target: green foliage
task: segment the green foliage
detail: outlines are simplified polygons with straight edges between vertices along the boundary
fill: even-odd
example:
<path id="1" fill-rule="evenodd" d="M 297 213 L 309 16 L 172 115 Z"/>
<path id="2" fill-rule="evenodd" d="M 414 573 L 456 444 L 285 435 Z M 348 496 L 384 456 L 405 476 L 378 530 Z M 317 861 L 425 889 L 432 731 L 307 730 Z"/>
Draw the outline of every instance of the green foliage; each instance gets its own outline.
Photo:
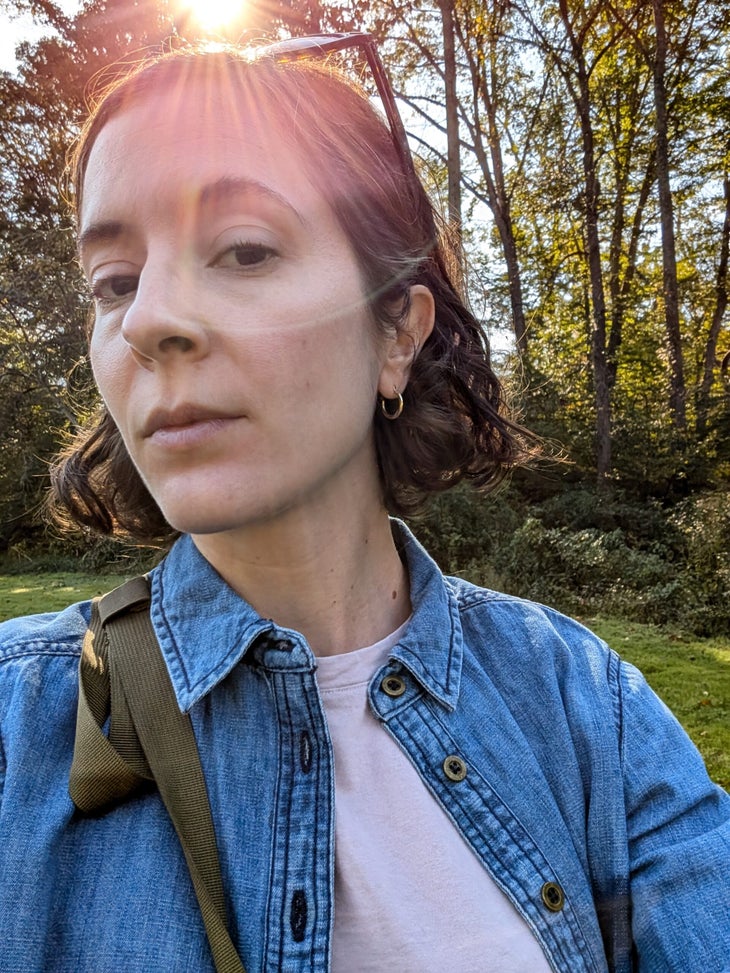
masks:
<path id="1" fill-rule="evenodd" d="M 476 503 L 463 489 L 437 499 L 424 519 L 413 526 L 444 570 L 465 576 L 476 582 L 551 605 L 569 614 L 604 613 L 636 621 L 679 625 L 702 636 L 730 632 L 730 507 L 727 493 L 706 493 L 664 508 L 657 500 L 637 500 L 619 492 L 610 493 L 579 485 L 565 486 L 551 496 L 536 497 L 536 481 L 523 482 Z"/>
<path id="2" fill-rule="evenodd" d="M 638 503 L 619 498 L 608 502 L 602 497 L 567 492 L 558 504 L 549 502 L 537 508 L 512 537 L 506 547 L 503 568 L 507 585 L 528 597 L 553 604 L 571 613 L 604 612 L 639 621 L 678 624 L 703 635 L 730 631 L 730 586 L 728 582 L 728 553 L 730 546 L 727 515 L 716 497 L 695 498 L 668 510 L 646 502 Z M 573 517 L 571 523 L 561 523 L 560 508 L 590 509 L 591 500 L 595 509 L 594 517 Z"/>
<path id="3" fill-rule="evenodd" d="M 104 6 L 90 3 L 71 21 L 49 3 L 42 14 L 59 31 L 55 36 L 23 49 L 19 75 L 0 74 L 0 189 L 4 205 L 0 220 L 0 417 L 4 434 L 0 489 L 0 551 L 37 532 L 38 514 L 45 490 L 47 465 L 59 446 L 59 437 L 76 427 L 78 412 L 88 408 L 91 397 L 88 371 L 85 365 L 87 302 L 76 257 L 74 232 L 64 196 L 66 154 L 83 114 L 84 92 L 92 75 L 104 65 L 127 54 L 130 37 L 136 37 L 141 45 L 164 35 L 154 32 L 161 16 L 153 7 L 116 3 L 116 12 L 125 15 L 120 19 L 100 17 Z"/>
<path id="4" fill-rule="evenodd" d="M 34 533 L 28 533 L 11 543 L 0 556 L 0 572 L 10 575 L 26 573 L 31 569 L 43 572 L 95 572 L 102 575 L 112 573 L 139 574 L 150 570 L 164 554 L 163 548 L 136 545 L 94 535 L 86 530 L 62 535 L 50 528 L 40 529 Z"/>
<path id="5" fill-rule="evenodd" d="M 501 570 L 501 550 L 507 538 L 520 527 L 521 517 L 513 505 L 518 501 L 513 491 L 503 490 L 485 497 L 477 497 L 466 486 L 460 486 L 436 498 L 424 513 L 411 524 L 419 539 L 445 572 L 466 577 L 477 584 L 498 589 L 503 587 L 504 579 Z"/>
<path id="6" fill-rule="evenodd" d="M 688 498 L 671 512 L 670 523 L 680 534 L 684 545 L 682 561 L 686 566 L 686 572 L 683 576 L 687 588 L 692 589 L 695 598 L 689 603 L 688 620 L 692 629 L 701 632 L 729 632 L 730 627 L 730 495 L 726 490 Z"/>
<path id="7" fill-rule="evenodd" d="M 720 378 L 720 362 L 730 347 L 730 330 L 722 307 L 728 293 L 722 255 L 728 237 L 723 186 L 729 170 L 730 21 L 727 0 L 717 4 L 663 2 L 667 33 L 667 118 L 681 342 L 668 354 L 668 311 L 657 180 L 658 117 L 653 70 L 658 35 L 651 5 L 527 3 L 484 5 L 465 0 L 453 5 L 458 53 L 463 183 L 482 205 L 477 211 L 465 196 L 464 212 L 470 219 L 464 238 L 470 254 L 475 305 L 491 328 L 500 321 L 518 333 L 518 317 L 523 316 L 528 330 L 518 367 L 531 380 L 526 407 L 538 430 L 565 442 L 573 459 L 586 473 L 595 471 L 599 438 L 613 449 L 613 474 L 624 485 L 645 495 L 674 495 L 711 486 L 727 475 L 729 393 Z M 420 121 L 431 119 L 433 152 L 442 159 L 444 77 L 438 4 L 419 6 L 418 17 L 406 17 L 403 4 L 393 1 L 373 5 L 392 14 L 391 30 L 402 40 L 396 52 L 399 84 Z M 669 404 L 686 395 L 688 429 L 680 428 Z M 597 419 L 607 397 L 611 421 L 598 431 Z M 605 303 L 605 329 L 598 304 Z M 710 392 L 702 389 L 709 369 Z M 719 333 L 711 333 L 719 312 Z M 607 396 L 597 394 L 605 379 Z"/>

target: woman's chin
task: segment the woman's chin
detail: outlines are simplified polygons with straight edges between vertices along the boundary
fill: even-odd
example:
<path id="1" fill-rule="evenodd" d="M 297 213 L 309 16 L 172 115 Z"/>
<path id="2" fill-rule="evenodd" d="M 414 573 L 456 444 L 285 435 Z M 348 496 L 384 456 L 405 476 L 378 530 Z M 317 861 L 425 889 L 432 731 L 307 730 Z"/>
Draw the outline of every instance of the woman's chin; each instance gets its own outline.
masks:
<path id="1" fill-rule="evenodd" d="M 178 497 L 174 502 L 157 502 L 171 528 L 179 532 L 192 535 L 208 535 L 238 532 L 273 521 L 282 510 L 269 502 L 249 503 L 243 508 L 239 503 L 232 507 L 224 503 L 208 498 L 205 502 L 198 498 L 185 500 Z"/>
<path id="2" fill-rule="evenodd" d="M 174 530 L 186 534 L 212 534 L 231 530 L 240 525 L 240 520 L 245 518 L 237 518 L 220 506 L 211 504 L 209 510 L 198 501 L 191 500 L 187 503 L 178 501 L 173 503 L 158 503 L 167 521 Z"/>

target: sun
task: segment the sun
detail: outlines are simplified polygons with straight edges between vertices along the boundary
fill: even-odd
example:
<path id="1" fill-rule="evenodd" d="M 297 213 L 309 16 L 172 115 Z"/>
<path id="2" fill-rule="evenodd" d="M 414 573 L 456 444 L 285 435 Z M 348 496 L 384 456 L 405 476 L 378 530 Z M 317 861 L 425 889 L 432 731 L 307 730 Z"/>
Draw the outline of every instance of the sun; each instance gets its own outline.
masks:
<path id="1" fill-rule="evenodd" d="M 182 0 L 179 5 L 186 16 L 190 18 L 201 31 L 206 32 L 224 31 L 228 27 L 241 18 L 247 0 Z"/>

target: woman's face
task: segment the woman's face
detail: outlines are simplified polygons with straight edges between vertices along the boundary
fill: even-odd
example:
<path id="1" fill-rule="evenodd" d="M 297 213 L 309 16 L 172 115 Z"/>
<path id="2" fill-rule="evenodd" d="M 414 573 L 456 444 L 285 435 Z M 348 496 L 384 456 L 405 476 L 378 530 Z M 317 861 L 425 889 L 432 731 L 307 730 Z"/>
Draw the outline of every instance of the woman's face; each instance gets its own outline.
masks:
<path id="1" fill-rule="evenodd" d="M 302 163 L 272 134 L 267 136 L 237 107 L 233 95 L 195 89 L 180 95 L 165 94 L 113 117 L 100 131 L 88 160 L 80 222 L 80 256 L 95 297 L 96 317 L 90 352 L 96 381 L 134 463 L 172 527 L 198 534 L 243 528 L 328 497 L 330 503 L 345 503 L 354 481 L 378 492 L 371 424 L 378 387 L 389 396 L 395 383 L 388 361 L 390 340 L 377 335 L 352 249 L 327 203 L 305 177 Z"/>

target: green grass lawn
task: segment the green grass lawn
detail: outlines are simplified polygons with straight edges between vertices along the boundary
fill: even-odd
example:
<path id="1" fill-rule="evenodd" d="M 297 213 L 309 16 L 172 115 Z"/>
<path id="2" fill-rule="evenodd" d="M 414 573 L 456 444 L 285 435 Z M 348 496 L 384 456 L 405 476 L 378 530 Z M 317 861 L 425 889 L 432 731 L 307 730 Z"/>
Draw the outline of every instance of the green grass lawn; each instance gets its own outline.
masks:
<path id="1" fill-rule="evenodd" d="M 641 669 L 652 687 L 675 713 L 702 753 L 712 777 L 726 789 L 730 789 L 730 638 L 701 639 L 647 625 L 602 618 L 591 618 L 583 620 L 623 657 Z M 68 573 L 39 573 L 23 575 L 0 575 L 0 619 L 41 611 L 52 611 L 111 589 L 125 580 L 124 575 L 88 575 Z"/>
<path id="2" fill-rule="evenodd" d="M 10 575 L 0 575 L 0 621 L 12 617 L 42 612 L 59 610 L 75 602 L 83 600 L 105 593 L 123 582 L 126 578 L 120 575 L 94 575 L 58 572 Z"/>

